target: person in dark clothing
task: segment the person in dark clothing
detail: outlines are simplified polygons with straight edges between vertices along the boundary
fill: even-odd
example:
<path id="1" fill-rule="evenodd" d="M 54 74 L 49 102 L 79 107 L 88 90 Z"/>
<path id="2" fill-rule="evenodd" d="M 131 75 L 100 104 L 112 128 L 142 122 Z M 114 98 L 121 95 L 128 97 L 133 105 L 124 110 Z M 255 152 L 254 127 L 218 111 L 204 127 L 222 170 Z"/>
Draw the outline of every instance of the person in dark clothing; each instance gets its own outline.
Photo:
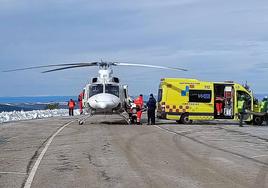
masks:
<path id="1" fill-rule="evenodd" d="M 147 108 L 148 120 L 148 124 L 149 126 L 151 121 L 151 125 L 155 125 L 155 115 L 156 105 L 156 101 L 153 95 L 154 94 L 150 94 L 150 97 L 147 103 Z"/>
<path id="2" fill-rule="evenodd" d="M 243 100 L 242 109 L 240 113 L 240 120 L 239 118 L 240 122 L 239 120 L 239 126 L 242 127 L 243 127 L 243 121 L 246 114 L 246 106 L 244 101 Z"/>

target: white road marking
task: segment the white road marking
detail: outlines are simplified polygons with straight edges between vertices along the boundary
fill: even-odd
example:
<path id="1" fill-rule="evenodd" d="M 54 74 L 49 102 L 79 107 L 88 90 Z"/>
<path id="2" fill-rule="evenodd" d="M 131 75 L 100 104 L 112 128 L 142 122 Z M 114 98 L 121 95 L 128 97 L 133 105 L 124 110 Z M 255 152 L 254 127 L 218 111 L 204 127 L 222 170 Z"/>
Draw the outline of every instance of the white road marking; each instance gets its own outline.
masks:
<path id="1" fill-rule="evenodd" d="M 248 146 L 230 146 L 226 147 L 223 147 L 221 148 L 227 150 L 228 149 L 241 148 L 248 148 Z"/>
<path id="2" fill-rule="evenodd" d="M 64 125 L 55 132 L 48 141 L 45 147 L 42 151 L 35 163 L 28 177 L 24 186 L 24 188 L 30 188 L 32 183 L 37 170 L 39 165 L 40 165 L 40 163 L 44 156 L 48 148 L 52 142 L 54 138 L 58 134 L 66 127 L 75 121 L 75 120 L 72 121 Z"/>
<path id="3" fill-rule="evenodd" d="M 15 136 L 10 138 L 9 137 L 8 141 L 19 138 L 19 136 Z"/>
<path id="4" fill-rule="evenodd" d="M 0 172 L 0 174 L 13 174 L 24 175 L 28 173 L 23 172 Z"/>
<path id="5" fill-rule="evenodd" d="M 268 157 L 268 155 L 259 155 L 257 156 L 253 156 L 250 158 L 257 158 L 264 157 Z"/>
<path id="6" fill-rule="evenodd" d="M 176 135 L 176 133 L 174 132 L 169 131 L 157 125 L 153 125 L 153 126 L 166 132 L 170 134 L 172 134 Z"/>
<path id="7" fill-rule="evenodd" d="M 153 125 L 153 126 L 166 132 L 170 134 L 174 134 L 174 135 L 187 133 L 190 131 L 180 131 L 176 132 L 168 129 L 163 128 L 157 125 Z"/>

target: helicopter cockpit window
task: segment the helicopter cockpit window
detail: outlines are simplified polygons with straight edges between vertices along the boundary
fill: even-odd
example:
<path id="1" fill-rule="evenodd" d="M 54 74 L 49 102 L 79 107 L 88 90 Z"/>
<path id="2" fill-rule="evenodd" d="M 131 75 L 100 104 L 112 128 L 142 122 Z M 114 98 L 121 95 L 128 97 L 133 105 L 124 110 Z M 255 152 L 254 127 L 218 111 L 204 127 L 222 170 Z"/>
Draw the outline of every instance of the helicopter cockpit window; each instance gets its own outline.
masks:
<path id="1" fill-rule="evenodd" d="M 102 84 L 98 84 L 96 85 L 91 85 L 89 88 L 89 97 L 90 97 L 97 94 L 103 93 L 103 85 Z"/>
<path id="2" fill-rule="evenodd" d="M 119 97 L 119 86 L 110 84 L 106 84 L 105 87 L 105 93 L 108 93 L 116 96 Z"/>

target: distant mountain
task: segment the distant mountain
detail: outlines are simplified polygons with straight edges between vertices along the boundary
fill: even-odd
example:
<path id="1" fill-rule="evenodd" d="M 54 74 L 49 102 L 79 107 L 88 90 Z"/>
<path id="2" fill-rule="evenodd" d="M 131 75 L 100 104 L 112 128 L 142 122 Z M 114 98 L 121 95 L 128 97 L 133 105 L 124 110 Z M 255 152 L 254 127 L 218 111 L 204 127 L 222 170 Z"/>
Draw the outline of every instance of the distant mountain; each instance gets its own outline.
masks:
<path id="1" fill-rule="evenodd" d="M 33 97 L 0 97 L 0 102 L 1 104 L 10 103 L 14 104 L 15 103 L 46 103 L 61 102 L 65 102 L 70 100 L 71 98 L 75 100 L 77 99 L 77 96 L 35 96 Z"/>
<path id="2" fill-rule="evenodd" d="M 67 101 L 69 101 L 71 97 L 72 98 L 75 100 L 78 98 L 74 96 L 42 96 L 40 97 L 0 97 L 0 112 L 7 111 L 5 112 L 16 111 L 21 111 L 21 110 L 25 111 L 38 110 L 42 110 L 46 109 L 47 104 L 59 103 L 59 108 L 67 108 Z"/>
<path id="3" fill-rule="evenodd" d="M 24 107 L 16 106 L 12 105 L 0 104 L 0 112 L 7 111 L 5 112 L 18 111 L 22 111 L 20 110 L 26 111 L 30 111 L 35 109 Z"/>
<path id="4" fill-rule="evenodd" d="M 40 110 L 45 110 L 48 104 L 53 104 L 53 102 L 51 103 L 23 103 L 5 104 L 0 104 L 0 112 L 21 111 L 21 110 L 25 111 Z M 61 102 L 57 104 L 59 104 L 59 108 L 62 109 L 67 109 L 67 103 Z M 78 108 L 78 105 L 76 105 L 76 108 Z"/>

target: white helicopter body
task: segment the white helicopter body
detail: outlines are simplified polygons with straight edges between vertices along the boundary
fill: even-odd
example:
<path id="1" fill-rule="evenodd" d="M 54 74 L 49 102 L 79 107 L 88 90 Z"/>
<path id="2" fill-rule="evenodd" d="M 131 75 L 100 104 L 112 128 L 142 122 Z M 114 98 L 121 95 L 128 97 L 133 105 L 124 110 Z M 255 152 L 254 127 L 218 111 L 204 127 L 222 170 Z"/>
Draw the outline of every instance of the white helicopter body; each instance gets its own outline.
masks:
<path id="1" fill-rule="evenodd" d="M 89 112 L 93 114 L 111 114 L 116 113 L 118 114 L 124 112 L 129 104 L 128 88 L 127 85 L 121 85 L 119 79 L 115 77 L 111 77 L 113 72 L 109 67 L 108 69 L 99 69 L 99 77 L 92 79 L 91 83 L 87 84 L 84 88 L 83 93 L 83 106 L 86 112 Z"/>

